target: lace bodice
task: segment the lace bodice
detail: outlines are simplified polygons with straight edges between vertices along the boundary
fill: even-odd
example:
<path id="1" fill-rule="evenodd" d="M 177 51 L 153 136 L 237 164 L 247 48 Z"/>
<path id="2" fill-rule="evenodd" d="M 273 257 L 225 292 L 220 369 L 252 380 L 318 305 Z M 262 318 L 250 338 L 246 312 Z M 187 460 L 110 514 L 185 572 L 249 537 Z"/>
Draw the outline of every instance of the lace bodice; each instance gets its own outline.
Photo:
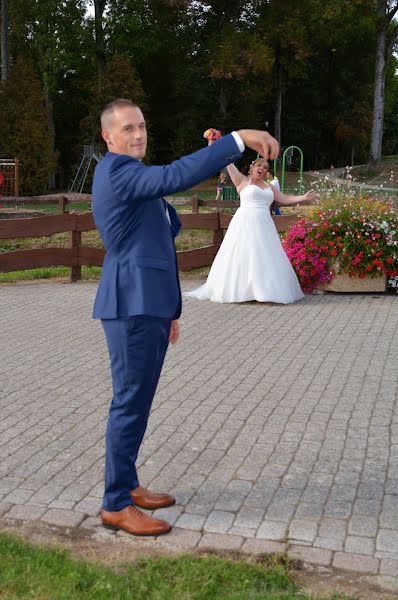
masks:
<path id="1" fill-rule="evenodd" d="M 269 187 L 263 189 L 256 185 L 250 183 L 241 190 L 240 195 L 240 206 L 243 208 L 251 208 L 266 209 L 269 211 L 271 205 L 274 199 L 274 195 L 272 189 Z"/>

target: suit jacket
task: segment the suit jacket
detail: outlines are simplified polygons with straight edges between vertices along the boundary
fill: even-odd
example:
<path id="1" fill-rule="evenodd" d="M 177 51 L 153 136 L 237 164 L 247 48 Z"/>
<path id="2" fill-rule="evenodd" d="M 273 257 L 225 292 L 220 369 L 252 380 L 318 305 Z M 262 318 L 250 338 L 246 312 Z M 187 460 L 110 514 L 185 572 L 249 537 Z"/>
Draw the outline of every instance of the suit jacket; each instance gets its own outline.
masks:
<path id="1" fill-rule="evenodd" d="M 129 156 L 108 152 L 98 164 L 94 174 L 92 203 L 94 220 L 106 250 L 101 277 L 94 305 L 93 318 L 110 319 L 138 315 L 144 315 L 174 319 L 179 318 L 181 311 L 181 296 L 174 239 L 182 225 L 174 208 L 165 201 L 163 197 L 190 187 L 220 171 L 222 167 L 238 159 L 241 155 L 233 135 L 228 135 L 211 145 L 165 166 L 146 166 L 140 161 Z M 169 218 L 166 213 L 167 206 Z"/>

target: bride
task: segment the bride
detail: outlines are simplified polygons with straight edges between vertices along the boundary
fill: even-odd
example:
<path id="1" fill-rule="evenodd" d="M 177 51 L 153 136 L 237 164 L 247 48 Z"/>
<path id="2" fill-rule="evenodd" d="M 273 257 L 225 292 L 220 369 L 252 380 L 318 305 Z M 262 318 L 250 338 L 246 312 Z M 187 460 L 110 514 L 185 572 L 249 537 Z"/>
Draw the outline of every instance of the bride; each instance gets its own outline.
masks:
<path id="1" fill-rule="evenodd" d="M 317 197 L 312 190 L 301 196 L 285 195 L 271 185 L 265 183 L 264 179 L 268 171 L 268 162 L 260 157 L 251 164 L 249 176 L 245 176 L 232 164 L 227 167 L 231 179 L 240 195 L 240 206 L 231 221 L 219 250 L 212 265 L 206 283 L 200 287 L 183 295 L 200 299 L 207 299 L 219 303 L 252 301 L 281 303 L 286 304 L 301 300 L 304 296 L 294 271 L 282 247 L 279 236 L 271 216 L 270 207 L 275 200 L 279 205 L 292 205 L 312 201 Z"/>

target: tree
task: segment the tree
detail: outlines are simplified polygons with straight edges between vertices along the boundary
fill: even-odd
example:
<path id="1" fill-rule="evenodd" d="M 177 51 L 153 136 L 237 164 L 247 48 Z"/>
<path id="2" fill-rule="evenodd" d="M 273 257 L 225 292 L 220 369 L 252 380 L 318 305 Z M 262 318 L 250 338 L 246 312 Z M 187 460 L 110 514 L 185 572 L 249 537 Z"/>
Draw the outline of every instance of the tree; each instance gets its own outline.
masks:
<path id="1" fill-rule="evenodd" d="M 1 0 L 1 35 L 0 33 L 1 41 L 1 63 L 2 81 L 5 81 L 7 79 L 9 71 L 9 41 L 8 26 L 9 28 L 8 19 L 8 0 Z"/>
<path id="2" fill-rule="evenodd" d="M 116 54 L 108 60 L 103 75 L 102 86 L 99 91 L 94 84 L 89 85 L 89 101 L 87 109 L 87 116 L 81 121 L 82 139 L 83 143 L 99 143 L 101 140 L 100 131 L 99 116 L 102 109 L 106 104 L 118 98 L 127 98 L 139 105 L 145 112 L 147 105 L 140 77 L 128 57 L 121 54 Z"/>
<path id="3" fill-rule="evenodd" d="M 102 76 L 104 72 L 106 59 L 105 58 L 105 43 L 104 38 L 103 17 L 107 1 L 108 0 L 94 0 L 94 6 L 95 12 L 94 23 L 96 51 L 97 70 L 98 80 L 98 86 L 101 87 Z"/>
<path id="4" fill-rule="evenodd" d="M 0 122 L 0 155 L 14 156 L 18 157 L 21 163 L 21 183 L 20 187 L 22 194 L 29 195 L 41 194 L 47 190 L 49 177 L 56 165 L 56 157 L 52 149 L 51 138 L 48 127 L 48 117 L 42 84 L 31 62 L 20 58 L 15 63 L 11 70 L 7 81 L 1 85 Z"/>
<path id="5" fill-rule="evenodd" d="M 393 21 L 398 9 L 398 2 L 387 0 L 377 0 L 377 41 L 375 67 L 373 118 L 370 149 L 368 160 L 369 166 L 381 161 L 383 132 L 385 101 L 385 85 L 388 61 L 391 55 L 398 36 L 398 23 Z"/>

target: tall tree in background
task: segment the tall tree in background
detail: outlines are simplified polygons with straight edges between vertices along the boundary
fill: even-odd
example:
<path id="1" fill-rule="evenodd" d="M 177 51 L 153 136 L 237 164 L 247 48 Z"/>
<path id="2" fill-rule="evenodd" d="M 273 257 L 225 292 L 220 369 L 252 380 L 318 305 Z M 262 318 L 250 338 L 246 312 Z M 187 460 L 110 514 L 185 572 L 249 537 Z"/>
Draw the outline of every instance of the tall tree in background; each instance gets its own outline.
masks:
<path id="1" fill-rule="evenodd" d="M 52 143 L 48 128 L 48 118 L 42 84 L 31 62 L 21 58 L 15 61 L 7 80 L 2 86 L 2 93 L 0 107 L 0 155 L 17 156 L 21 162 L 21 183 L 20 187 L 22 194 L 31 195 L 44 193 L 47 189 L 49 176 L 55 168 L 55 158 L 52 149 Z"/>
<path id="2" fill-rule="evenodd" d="M 107 2 L 107 0 L 94 0 L 94 6 L 95 14 L 94 19 L 95 41 L 95 47 L 97 67 L 98 82 L 98 86 L 100 89 L 103 74 L 104 72 L 106 59 L 105 54 L 105 47 L 104 30 L 103 17 Z"/>
<path id="3" fill-rule="evenodd" d="M 260 13 L 259 26 L 266 36 L 274 57 L 272 80 L 274 112 L 274 128 L 273 135 L 282 143 L 282 116 L 283 98 L 289 80 L 307 79 L 307 61 L 311 53 L 310 34 L 309 24 L 314 17 L 314 7 L 309 0 L 299 3 L 294 0 L 270 0 L 264 4 Z"/>
<path id="4" fill-rule="evenodd" d="M 106 104 L 112 101 L 116 98 L 128 98 L 140 106 L 145 111 L 147 107 L 147 103 L 140 78 L 136 70 L 127 56 L 119 54 L 116 54 L 108 60 L 103 73 L 102 80 L 102 86 L 99 91 L 94 83 L 89 84 L 89 92 L 87 98 L 87 116 L 83 118 L 80 125 L 81 129 L 81 139 L 82 143 L 91 144 L 96 144 L 103 143 L 101 138 L 99 116 L 101 111 Z"/>
<path id="5" fill-rule="evenodd" d="M 385 85 L 388 62 L 392 54 L 393 49 L 398 37 L 398 23 L 393 20 L 398 10 L 398 2 L 387 0 L 377 0 L 377 42 L 375 68 L 373 118 L 370 149 L 368 163 L 370 165 L 374 164 L 381 160 L 385 103 Z"/>
<path id="6" fill-rule="evenodd" d="M 8 12 L 8 0 L 1 0 L 1 35 L 0 33 L 1 41 L 1 63 L 2 81 L 5 81 L 7 79 L 9 71 L 9 36 L 8 29 L 9 25 Z"/>

